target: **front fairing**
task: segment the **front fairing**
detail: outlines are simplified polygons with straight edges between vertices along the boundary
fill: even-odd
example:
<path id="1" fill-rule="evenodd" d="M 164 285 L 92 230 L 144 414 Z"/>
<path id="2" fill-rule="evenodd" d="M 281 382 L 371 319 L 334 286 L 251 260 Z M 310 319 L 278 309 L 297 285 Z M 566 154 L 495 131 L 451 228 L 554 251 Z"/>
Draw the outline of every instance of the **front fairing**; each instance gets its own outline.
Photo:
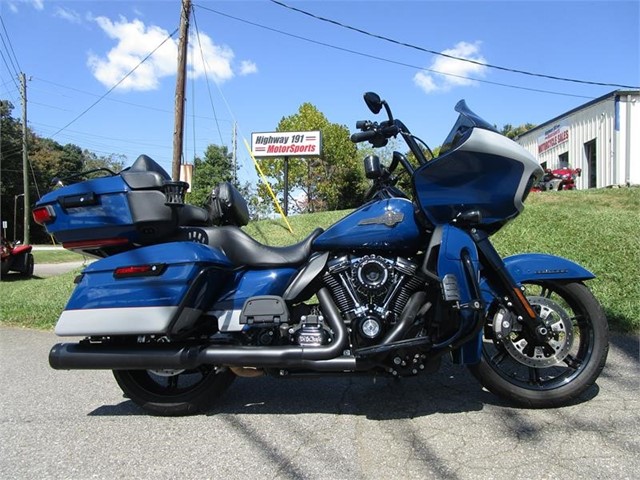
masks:
<path id="1" fill-rule="evenodd" d="M 492 234 L 523 210 L 523 202 L 533 185 L 541 178 L 543 173 L 535 158 L 521 146 L 502 135 L 489 123 L 470 110 L 463 99 L 454 108 L 460 115 L 440 150 L 440 156 L 417 169 L 413 177 L 414 197 L 428 220 L 434 225 L 455 223 L 463 216 L 477 218 L 475 226 Z"/>
<path id="2" fill-rule="evenodd" d="M 455 222 L 458 217 L 474 211 L 479 212 L 479 221 L 474 226 L 493 233 L 523 210 L 523 202 L 531 187 L 543 173 L 537 162 L 530 153 L 511 140 L 490 129 L 474 126 L 466 129 L 458 136 L 452 136 L 453 148 L 432 161 L 423 165 L 414 173 L 413 182 L 415 197 L 423 213 L 432 224 L 439 225 Z"/>

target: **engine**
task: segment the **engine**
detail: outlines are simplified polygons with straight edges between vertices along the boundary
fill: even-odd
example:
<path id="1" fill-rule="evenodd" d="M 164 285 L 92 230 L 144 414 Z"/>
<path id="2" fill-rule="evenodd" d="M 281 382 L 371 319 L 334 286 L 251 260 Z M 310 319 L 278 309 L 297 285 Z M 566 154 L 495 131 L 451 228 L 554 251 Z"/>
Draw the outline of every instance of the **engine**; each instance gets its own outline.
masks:
<path id="1" fill-rule="evenodd" d="M 418 274 L 418 265 L 407 259 L 401 257 L 389 258 L 374 254 L 362 256 L 346 255 L 330 259 L 323 281 L 329 287 L 345 321 L 351 330 L 352 344 L 357 347 L 374 344 L 381 340 L 392 325 L 396 323 L 411 295 L 424 286 L 425 280 Z"/>

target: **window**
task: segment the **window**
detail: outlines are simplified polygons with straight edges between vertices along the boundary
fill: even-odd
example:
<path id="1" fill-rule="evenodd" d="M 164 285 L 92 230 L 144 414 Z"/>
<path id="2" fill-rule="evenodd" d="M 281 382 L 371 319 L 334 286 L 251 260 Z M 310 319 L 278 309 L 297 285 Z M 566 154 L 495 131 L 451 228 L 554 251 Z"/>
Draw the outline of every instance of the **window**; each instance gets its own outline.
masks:
<path id="1" fill-rule="evenodd" d="M 569 156 L 568 152 L 566 152 L 558 156 L 559 164 L 559 168 L 568 168 L 569 166 Z"/>

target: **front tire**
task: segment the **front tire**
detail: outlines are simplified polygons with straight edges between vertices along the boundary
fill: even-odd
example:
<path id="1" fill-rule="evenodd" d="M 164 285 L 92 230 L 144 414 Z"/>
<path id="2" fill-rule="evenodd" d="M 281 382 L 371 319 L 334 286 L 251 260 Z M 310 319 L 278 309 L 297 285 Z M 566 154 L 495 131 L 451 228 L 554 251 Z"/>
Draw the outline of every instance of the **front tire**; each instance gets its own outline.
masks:
<path id="1" fill-rule="evenodd" d="M 540 316 L 556 326 L 554 336 L 544 345 L 538 345 L 528 338 L 524 329 L 515 328 L 502 338 L 496 332 L 499 327 L 494 318 L 487 319 L 481 362 L 469 366 L 471 373 L 491 392 L 518 405 L 533 408 L 545 408 L 565 406 L 577 400 L 587 389 L 593 385 L 604 367 L 608 351 L 608 326 L 602 307 L 585 285 L 578 282 L 567 283 L 547 281 L 525 283 L 527 297 Z"/>
<path id="2" fill-rule="evenodd" d="M 151 414 L 163 416 L 181 416 L 201 413 L 210 409 L 216 401 L 232 383 L 235 378 L 235 374 L 225 367 L 217 367 L 210 365 L 204 365 L 195 369 L 183 371 L 151 370 L 114 370 L 113 374 L 118 384 L 128 398 Z"/>

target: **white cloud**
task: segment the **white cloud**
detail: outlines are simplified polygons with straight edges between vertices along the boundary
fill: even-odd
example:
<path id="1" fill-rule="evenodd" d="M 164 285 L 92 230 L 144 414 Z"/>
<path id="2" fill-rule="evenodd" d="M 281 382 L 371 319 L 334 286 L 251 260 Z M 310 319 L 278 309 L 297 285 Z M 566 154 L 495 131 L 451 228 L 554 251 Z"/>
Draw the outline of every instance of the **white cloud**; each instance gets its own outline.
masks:
<path id="1" fill-rule="evenodd" d="M 89 54 L 88 65 L 97 80 L 107 87 L 112 87 L 139 64 L 137 69 L 117 87 L 121 90 L 151 90 L 159 88 L 160 80 L 165 77 L 175 75 L 177 70 L 177 41 L 172 38 L 166 40 L 170 32 L 153 25 L 147 26 L 140 20 L 129 21 L 121 16 L 116 22 L 104 17 L 97 17 L 93 19 L 108 36 L 117 41 L 117 45 L 104 55 Z M 188 64 L 188 75 L 197 78 L 203 77 L 206 72 L 208 78 L 218 83 L 222 83 L 235 77 L 232 65 L 234 53 L 230 47 L 223 45 L 217 45 L 206 34 L 200 33 L 198 39 L 192 31 L 189 41 Z M 246 70 L 252 68 L 257 72 L 257 67 L 251 62 L 243 62 L 240 66 L 240 74 L 253 73 Z M 164 41 L 166 42 L 140 66 L 140 62 Z"/>
<path id="2" fill-rule="evenodd" d="M 487 67 L 476 63 L 472 63 L 442 56 L 438 56 L 427 69 L 430 71 L 424 70 L 416 73 L 414 77 L 414 83 L 426 93 L 439 92 L 445 92 L 459 86 L 469 86 L 478 83 L 468 77 L 480 78 L 485 76 Z M 455 57 L 463 58 L 486 64 L 486 61 L 480 52 L 480 42 L 470 43 L 464 42 L 459 42 L 453 48 L 442 51 L 443 54 Z"/>
<path id="3" fill-rule="evenodd" d="M 94 54 L 89 55 L 88 64 L 96 79 L 109 88 L 116 84 L 151 52 L 167 38 L 170 32 L 155 26 L 146 27 L 140 20 L 127 21 L 123 16 L 116 23 L 105 17 L 95 17 L 95 21 L 109 37 L 118 41 L 117 45 L 108 52 L 105 58 Z M 148 59 L 120 84 L 118 88 L 124 90 L 150 90 L 158 88 L 160 78 L 175 73 L 176 68 L 177 48 L 173 40 L 169 39 Z"/>
<path id="4" fill-rule="evenodd" d="M 16 13 L 19 11 L 18 6 L 20 4 L 25 4 L 25 3 L 30 5 L 37 10 L 41 11 L 44 10 L 44 0 L 10 0 L 6 2 L 11 12 Z"/>
<path id="5" fill-rule="evenodd" d="M 258 69 L 256 64 L 254 62 L 247 60 L 243 60 L 240 65 L 240 75 L 247 75 L 255 73 L 257 73 Z"/>
<path id="6" fill-rule="evenodd" d="M 214 44 L 210 37 L 202 33 L 199 34 L 199 38 L 192 33 L 189 40 L 190 60 L 189 69 L 189 73 L 196 78 L 204 76 L 205 72 L 208 78 L 213 80 L 217 83 L 222 83 L 227 80 L 233 78 L 234 74 L 231 65 L 234 55 L 233 51 L 228 47 L 223 45 L 221 46 Z"/>
<path id="7" fill-rule="evenodd" d="M 82 24 L 82 19 L 81 15 L 76 12 L 75 10 L 61 7 L 57 6 L 53 16 L 55 16 L 62 19 L 74 24 Z"/>

